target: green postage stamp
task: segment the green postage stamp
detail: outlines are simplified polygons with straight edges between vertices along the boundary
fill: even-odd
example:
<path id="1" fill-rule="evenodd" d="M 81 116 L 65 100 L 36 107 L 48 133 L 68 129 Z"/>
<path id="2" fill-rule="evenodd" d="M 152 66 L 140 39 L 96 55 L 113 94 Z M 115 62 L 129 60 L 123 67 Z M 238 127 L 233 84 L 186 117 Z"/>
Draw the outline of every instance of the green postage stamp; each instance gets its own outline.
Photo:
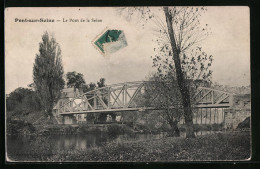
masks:
<path id="1" fill-rule="evenodd" d="M 107 55 L 115 52 L 127 46 L 127 42 L 123 31 L 122 30 L 110 29 L 106 28 L 105 30 L 94 39 L 92 43 L 99 52 L 103 55 Z"/>

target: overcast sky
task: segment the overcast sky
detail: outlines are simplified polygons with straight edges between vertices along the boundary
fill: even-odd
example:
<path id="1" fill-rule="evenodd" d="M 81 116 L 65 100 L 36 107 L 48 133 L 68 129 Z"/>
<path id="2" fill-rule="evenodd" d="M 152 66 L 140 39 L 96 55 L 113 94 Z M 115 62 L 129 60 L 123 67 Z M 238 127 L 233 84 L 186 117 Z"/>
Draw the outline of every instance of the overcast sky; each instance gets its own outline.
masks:
<path id="1" fill-rule="evenodd" d="M 87 83 L 98 81 L 102 77 L 106 78 L 106 83 L 111 84 L 130 81 L 144 80 L 147 75 L 153 71 L 151 55 L 154 55 L 153 50 L 155 43 L 151 40 L 155 38 L 154 29 L 157 27 L 151 23 L 146 24 L 143 29 L 140 23 L 133 21 L 129 22 L 123 17 L 117 15 L 116 11 L 112 8 L 8 8 L 5 12 L 5 75 L 6 93 L 9 93 L 18 87 L 24 87 L 33 82 L 32 73 L 35 56 L 38 52 L 42 34 L 47 31 L 54 35 L 61 48 L 63 64 L 65 73 L 71 71 L 75 71 L 83 74 Z M 212 33 L 201 45 L 207 53 L 214 55 L 214 61 L 212 66 L 213 74 L 213 81 L 217 82 L 224 85 L 239 86 L 250 84 L 250 40 L 249 7 L 208 7 L 208 11 L 201 18 L 202 24 L 207 23 L 211 29 Z M 127 40 L 128 46 L 112 54 L 108 57 L 104 57 L 92 44 L 92 40 L 103 31 L 107 28 L 112 29 L 116 29 L 123 30 Z M 102 22 L 82 22 L 84 23 L 63 22 L 29 23 L 15 22 L 15 18 L 22 19 L 35 19 L 46 18 L 58 20 L 69 19 L 102 19 Z"/>

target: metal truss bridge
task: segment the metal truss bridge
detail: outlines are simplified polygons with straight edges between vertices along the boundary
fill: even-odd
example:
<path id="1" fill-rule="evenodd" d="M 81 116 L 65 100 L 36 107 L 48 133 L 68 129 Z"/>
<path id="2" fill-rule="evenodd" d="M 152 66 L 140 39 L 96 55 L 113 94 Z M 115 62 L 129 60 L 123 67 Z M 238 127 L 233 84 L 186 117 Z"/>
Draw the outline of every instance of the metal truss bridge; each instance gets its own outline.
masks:
<path id="1" fill-rule="evenodd" d="M 155 110 L 161 109 L 154 105 L 158 100 L 158 95 L 156 95 L 159 86 L 154 85 L 150 85 L 154 83 L 148 81 L 138 81 L 134 82 L 121 83 L 107 86 L 90 91 L 72 98 L 61 106 L 57 107 L 57 113 L 60 115 L 87 114 L 88 113 L 111 112 L 136 111 Z M 193 105 L 198 108 L 226 108 L 230 107 L 233 103 L 233 93 L 223 91 L 210 88 L 202 87 L 198 87 L 197 90 L 191 99 Z"/>

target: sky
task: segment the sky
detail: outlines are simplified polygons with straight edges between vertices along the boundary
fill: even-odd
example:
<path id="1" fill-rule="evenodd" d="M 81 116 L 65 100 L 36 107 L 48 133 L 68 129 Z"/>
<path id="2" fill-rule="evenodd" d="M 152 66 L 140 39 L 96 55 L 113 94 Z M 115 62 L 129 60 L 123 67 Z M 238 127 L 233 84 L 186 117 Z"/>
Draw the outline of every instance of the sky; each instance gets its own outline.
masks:
<path id="1" fill-rule="evenodd" d="M 156 35 L 154 31 L 157 27 L 152 22 L 146 23 L 144 27 L 142 26 L 143 22 L 138 19 L 129 21 L 124 17 L 118 14 L 114 8 L 95 7 L 89 8 L 78 8 L 7 8 L 5 12 L 5 90 L 7 94 L 19 87 L 24 87 L 33 82 L 33 66 L 35 57 L 38 52 L 42 34 L 46 31 L 53 35 L 61 47 L 64 72 L 76 71 L 83 74 L 87 83 L 96 82 L 103 76 L 106 80 L 106 84 L 112 84 L 133 81 L 145 80 L 146 77 L 153 72 L 151 56 L 155 54 L 153 50 L 155 44 L 152 40 L 156 39 Z M 212 66 L 213 74 L 212 80 L 220 84 L 234 86 L 246 86 L 250 84 L 250 40 L 249 7 L 207 7 L 207 12 L 201 18 L 202 24 L 208 24 L 212 33 L 201 44 L 204 50 L 209 54 L 213 55 L 214 59 Z M 103 55 L 93 46 L 92 41 L 102 32 L 107 29 L 112 29 L 123 30 L 128 44 L 129 45 L 108 56 Z M 15 22 L 15 19 L 26 19 L 54 19 L 55 23 L 49 22 Z M 79 19 L 90 20 L 90 22 L 70 22 L 70 19 Z M 91 22 L 93 19 L 103 20 L 101 22 Z M 63 18 L 68 21 L 63 23 Z"/>

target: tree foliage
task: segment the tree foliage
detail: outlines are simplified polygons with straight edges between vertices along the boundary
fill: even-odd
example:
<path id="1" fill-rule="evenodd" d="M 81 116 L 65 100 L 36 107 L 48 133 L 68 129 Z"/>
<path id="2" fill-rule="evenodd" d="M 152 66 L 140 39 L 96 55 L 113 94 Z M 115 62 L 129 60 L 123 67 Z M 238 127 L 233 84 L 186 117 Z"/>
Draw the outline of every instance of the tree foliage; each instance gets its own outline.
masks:
<path id="1" fill-rule="evenodd" d="M 67 84 L 68 87 L 73 87 L 74 89 L 78 89 L 84 86 L 82 85 L 85 85 L 85 81 L 83 75 L 83 74 L 75 72 L 74 70 L 73 72 L 69 72 L 66 74 Z"/>
<path id="2" fill-rule="evenodd" d="M 96 89 L 96 84 L 92 82 L 87 85 L 84 85 L 83 88 L 83 92 L 85 93 L 92 90 Z"/>
<path id="3" fill-rule="evenodd" d="M 94 89 L 103 87 L 107 86 L 105 84 L 105 78 L 100 78 L 100 80 L 95 83 L 92 82 L 87 85 L 85 83 L 83 86 L 83 91 L 84 93 L 88 92 L 92 90 L 96 90 Z"/>
<path id="4" fill-rule="evenodd" d="M 61 89 L 63 89 L 64 85 L 63 73 L 63 68 L 61 56 L 61 50 L 59 44 L 58 44 L 53 36 L 50 36 L 48 32 L 45 32 L 42 36 L 42 42 L 40 42 L 39 47 L 39 54 L 36 54 L 35 63 L 34 62 L 33 73 L 33 78 L 36 90 L 37 93 L 41 101 L 41 104 L 42 108 L 46 114 L 52 116 L 52 110 L 53 106 L 58 99 L 60 95 Z"/>
<path id="5" fill-rule="evenodd" d="M 210 69 L 213 61 L 213 56 L 208 54 L 203 51 L 201 47 L 197 47 L 193 49 L 188 54 L 184 54 L 181 58 L 181 67 L 182 69 L 185 82 L 186 83 L 190 93 L 191 97 L 194 95 L 198 87 L 203 85 L 205 87 L 209 87 L 212 82 L 211 81 L 212 74 L 212 70 Z M 161 81 L 167 80 L 166 81 L 170 78 L 177 83 L 176 68 L 175 70 L 174 62 L 171 58 L 172 56 L 168 54 L 170 50 L 168 46 L 160 46 L 158 52 L 153 58 L 153 66 L 157 68 L 157 79 L 158 81 L 158 77 Z"/>
<path id="6" fill-rule="evenodd" d="M 156 20 L 159 26 L 159 34 L 157 40 L 157 47 L 153 50 L 157 52 L 153 58 L 153 64 L 157 69 L 159 74 L 163 74 L 167 76 L 168 72 L 172 72 L 173 77 L 177 80 L 176 70 L 174 58 L 174 52 L 177 52 L 180 59 L 180 64 L 184 79 L 189 80 L 203 80 L 208 81 L 211 79 L 212 71 L 210 67 L 213 61 L 213 56 L 208 54 L 203 51 L 202 47 L 198 46 L 200 42 L 204 40 L 209 34 L 207 24 L 203 27 L 201 26 L 200 21 L 200 17 L 202 12 L 206 11 L 206 8 L 202 7 L 172 7 L 168 8 L 169 14 L 174 35 L 174 39 L 176 46 L 175 51 L 173 51 L 169 37 L 169 33 L 165 24 L 161 23 L 162 21 L 158 19 Z"/>
<path id="7" fill-rule="evenodd" d="M 31 112 L 40 111 L 40 101 L 35 92 L 29 89 L 25 88 L 18 88 L 11 92 L 9 96 L 6 100 L 6 109 L 8 113 L 13 111 L 13 115 L 20 114 L 26 115 L 27 114 Z"/>
<path id="8" fill-rule="evenodd" d="M 105 78 L 100 78 L 100 79 L 97 83 L 97 84 L 99 88 L 104 87 L 105 87 Z"/>

